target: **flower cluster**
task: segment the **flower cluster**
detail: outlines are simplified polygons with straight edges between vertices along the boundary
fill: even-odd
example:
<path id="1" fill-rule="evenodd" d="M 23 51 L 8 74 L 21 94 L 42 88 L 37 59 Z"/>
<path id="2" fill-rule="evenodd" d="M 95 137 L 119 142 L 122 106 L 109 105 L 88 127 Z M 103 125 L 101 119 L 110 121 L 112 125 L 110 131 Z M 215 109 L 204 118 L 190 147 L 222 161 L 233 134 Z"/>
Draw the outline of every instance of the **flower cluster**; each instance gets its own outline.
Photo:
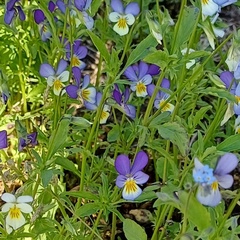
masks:
<path id="1" fill-rule="evenodd" d="M 7 2 L 5 15 L 4 16 L 4 22 L 9 25 L 11 24 L 15 16 L 19 15 L 19 19 L 22 21 L 24 21 L 26 17 L 24 12 L 23 12 L 21 4 L 20 3 L 19 4 L 20 0 L 11 0 Z"/>
<path id="2" fill-rule="evenodd" d="M 195 166 L 193 170 L 193 177 L 195 182 L 199 185 L 197 193 L 197 198 L 199 202 L 205 205 L 214 207 L 219 204 L 222 198 L 218 185 L 224 188 L 230 188 L 233 183 L 233 177 L 229 174 L 232 170 L 236 168 L 238 160 L 235 154 L 227 153 L 220 158 L 214 170 L 207 165 L 203 165 L 196 157 L 194 161 Z"/>

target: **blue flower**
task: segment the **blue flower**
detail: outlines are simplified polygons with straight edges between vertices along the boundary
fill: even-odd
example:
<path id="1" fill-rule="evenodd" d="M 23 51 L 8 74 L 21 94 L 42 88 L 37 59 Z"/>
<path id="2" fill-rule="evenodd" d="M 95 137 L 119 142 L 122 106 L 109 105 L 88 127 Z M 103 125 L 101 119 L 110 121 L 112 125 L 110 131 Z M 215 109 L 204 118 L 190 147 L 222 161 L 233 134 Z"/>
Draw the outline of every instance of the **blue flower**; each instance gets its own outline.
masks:
<path id="1" fill-rule="evenodd" d="M 8 1 L 8 2 L 6 6 L 6 12 L 4 16 L 4 22 L 9 25 L 12 23 L 14 17 L 18 14 L 19 14 L 19 19 L 22 21 L 24 21 L 26 17 L 24 13 L 20 4 L 16 4 L 21 0 L 12 0 Z"/>
<path id="2" fill-rule="evenodd" d="M 221 194 L 219 190 L 218 185 L 219 185 L 223 188 L 230 188 L 233 183 L 233 177 L 229 174 L 232 170 L 236 168 L 238 161 L 237 157 L 231 153 L 227 153 L 220 158 L 214 170 L 207 165 L 203 165 L 196 157 L 194 161 L 195 166 L 193 170 L 193 175 L 194 181 L 198 184 L 197 197 L 198 201 L 204 205 L 213 207 L 219 204 L 222 198 Z"/>
<path id="3" fill-rule="evenodd" d="M 6 148 L 8 144 L 7 141 L 7 131 L 6 130 L 2 130 L 1 132 L 0 130 L 0 149 Z"/>
<path id="4" fill-rule="evenodd" d="M 119 188 L 123 188 L 122 197 L 127 200 L 133 200 L 139 196 L 142 192 L 142 189 L 137 185 L 139 184 L 143 184 L 147 182 L 149 178 L 149 176 L 141 171 L 147 164 L 148 162 L 148 158 L 147 154 L 143 151 L 141 151 L 137 153 L 136 157 L 132 166 L 130 161 L 127 155 L 122 154 L 117 157 L 115 161 L 115 168 L 119 174 L 116 180 L 116 184 Z"/>

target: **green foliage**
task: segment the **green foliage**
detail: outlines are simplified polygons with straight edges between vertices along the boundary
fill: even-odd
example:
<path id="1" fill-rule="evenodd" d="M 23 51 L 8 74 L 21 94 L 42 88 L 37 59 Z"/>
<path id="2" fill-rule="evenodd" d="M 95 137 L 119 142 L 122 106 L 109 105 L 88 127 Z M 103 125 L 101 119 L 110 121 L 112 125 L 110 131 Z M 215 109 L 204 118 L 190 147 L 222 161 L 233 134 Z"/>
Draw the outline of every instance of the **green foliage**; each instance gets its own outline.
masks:
<path id="1" fill-rule="evenodd" d="M 135 222 L 129 219 L 125 219 L 123 223 L 123 230 L 125 235 L 128 240 L 133 240 L 137 239 L 142 240 L 146 240 L 147 238 L 147 236 L 145 232 L 142 227 Z M 133 230 L 134 228 L 134 232 Z"/>

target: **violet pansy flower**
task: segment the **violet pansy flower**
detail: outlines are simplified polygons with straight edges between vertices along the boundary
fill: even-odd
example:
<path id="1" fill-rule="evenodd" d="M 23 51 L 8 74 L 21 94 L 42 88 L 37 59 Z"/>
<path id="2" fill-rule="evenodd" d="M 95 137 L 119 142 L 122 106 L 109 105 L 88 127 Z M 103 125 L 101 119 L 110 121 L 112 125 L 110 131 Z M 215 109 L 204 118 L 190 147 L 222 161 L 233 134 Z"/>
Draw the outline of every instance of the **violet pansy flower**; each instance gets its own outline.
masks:
<path id="1" fill-rule="evenodd" d="M 129 100 L 130 93 L 130 89 L 128 88 L 127 87 L 123 93 L 120 92 L 119 88 L 115 83 L 115 89 L 113 91 L 113 97 L 114 99 L 120 107 L 120 110 L 124 112 L 127 116 L 133 119 L 136 117 L 136 109 L 133 105 L 127 104 L 128 98 Z"/>
<path id="2" fill-rule="evenodd" d="M 7 139 L 7 131 L 6 130 L 2 130 L 1 132 L 0 130 L 0 149 L 6 148 L 8 146 Z"/>
<path id="3" fill-rule="evenodd" d="M 34 147 L 38 144 L 37 137 L 37 132 L 33 132 L 33 133 L 28 134 L 24 137 L 20 137 L 19 140 L 18 146 L 18 150 L 21 151 L 26 147 Z"/>
<path id="4" fill-rule="evenodd" d="M 69 42 L 67 43 L 65 47 L 66 51 L 66 56 L 69 61 L 71 61 L 71 66 L 74 67 L 79 67 L 81 70 L 85 68 L 86 65 L 81 59 L 85 58 L 87 56 L 87 52 L 88 52 L 86 47 L 81 45 L 81 40 L 75 40 L 72 46 L 73 53 L 71 55 L 71 46 Z"/>
<path id="5" fill-rule="evenodd" d="M 18 14 L 21 21 L 24 21 L 26 17 L 25 14 L 22 9 L 21 5 L 19 3 L 20 0 L 11 0 L 7 2 L 6 8 L 6 12 L 4 16 L 4 22 L 9 25 L 12 23 L 14 17 Z"/>
<path id="6" fill-rule="evenodd" d="M 90 81 L 90 76 L 88 75 L 84 76 L 82 83 L 81 82 L 81 70 L 77 67 L 73 67 L 72 69 L 73 75 L 75 79 L 76 83 L 76 85 L 69 85 L 66 87 L 66 91 L 70 98 L 76 99 L 79 98 L 84 102 L 82 103 L 88 102 L 93 104 L 95 103 L 96 95 L 96 89 L 93 87 L 89 87 Z"/>
<path id="7" fill-rule="evenodd" d="M 154 107 L 158 109 L 161 109 L 162 112 L 166 111 L 171 112 L 174 110 L 175 106 L 172 104 L 168 102 L 166 104 L 166 102 L 170 96 L 169 94 L 163 91 L 158 91 L 158 92 L 155 99 L 154 103 Z M 164 89 L 169 89 L 170 87 L 170 82 L 168 79 L 164 78 L 162 81 L 161 86 Z M 153 84 L 149 84 L 147 88 L 148 93 L 151 97 L 153 95 L 154 89 L 157 87 Z"/>
<path id="8" fill-rule="evenodd" d="M 229 173 L 235 169 L 238 163 L 238 159 L 235 155 L 231 153 L 227 153 L 220 158 L 214 170 L 207 165 L 203 165 L 196 157 L 194 161 L 195 165 L 193 171 L 193 175 L 194 181 L 198 184 L 197 197 L 198 201 L 204 205 L 213 207 L 219 204 L 222 198 L 218 185 L 225 189 L 231 187 L 233 183 L 233 177 Z"/>
<path id="9" fill-rule="evenodd" d="M 125 9 L 121 0 L 112 0 L 111 2 L 111 6 L 113 10 L 114 11 L 109 14 L 109 18 L 111 22 L 116 22 L 116 23 L 113 28 L 113 30 L 119 34 L 121 36 L 125 35 L 129 32 L 129 28 L 128 26 L 133 24 L 135 21 L 135 17 L 139 14 L 140 10 L 138 3 L 134 2 L 128 4 Z"/>
<path id="10" fill-rule="evenodd" d="M 130 160 L 127 155 L 122 154 L 117 157 L 115 161 L 115 168 L 119 174 L 116 180 L 116 184 L 119 188 L 123 188 L 122 197 L 127 200 L 133 200 L 137 198 L 142 192 L 142 189 L 137 185 L 139 184 L 143 184 L 147 182 L 149 178 L 149 176 L 143 172 L 142 173 L 143 168 L 147 165 L 148 161 L 148 157 L 146 153 L 143 151 L 141 151 L 137 153 L 136 157 L 132 166 Z"/>
<path id="11" fill-rule="evenodd" d="M 62 90 L 62 93 L 66 92 L 63 89 L 64 85 L 63 83 L 68 81 L 69 75 L 69 71 L 66 71 L 68 64 L 65 60 L 61 59 L 55 72 L 54 68 L 51 65 L 47 63 L 41 64 L 40 69 L 40 75 L 43 77 L 47 78 L 47 82 L 49 86 L 53 86 L 53 88 L 54 94 L 58 96 Z"/>
<path id="12" fill-rule="evenodd" d="M 158 75 L 159 69 L 160 68 L 155 65 L 148 65 L 148 64 L 141 61 L 140 62 L 139 64 L 135 64 L 131 66 L 130 66 L 125 70 L 124 74 L 131 82 L 131 87 L 130 87 L 132 91 L 136 91 L 136 95 L 139 97 L 144 97 L 148 95 L 147 89 L 147 85 L 149 85 L 152 81 L 152 75 L 156 75 L 156 72 Z"/>

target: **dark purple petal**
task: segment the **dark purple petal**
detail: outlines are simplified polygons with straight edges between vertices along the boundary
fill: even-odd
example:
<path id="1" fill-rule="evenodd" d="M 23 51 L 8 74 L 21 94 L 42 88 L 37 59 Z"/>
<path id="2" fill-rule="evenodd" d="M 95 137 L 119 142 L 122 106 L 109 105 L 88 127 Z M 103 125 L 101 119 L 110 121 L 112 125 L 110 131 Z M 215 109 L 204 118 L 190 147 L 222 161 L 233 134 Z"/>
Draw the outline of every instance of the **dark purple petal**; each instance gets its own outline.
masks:
<path id="1" fill-rule="evenodd" d="M 74 50 L 74 54 L 80 59 L 82 59 L 86 57 L 88 51 L 86 47 L 84 46 L 80 46 L 75 52 Z"/>
<path id="2" fill-rule="evenodd" d="M 229 71 L 225 71 L 220 74 L 220 78 L 223 82 L 225 84 L 226 88 L 229 88 L 231 84 L 234 77 L 232 73 Z"/>
<path id="3" fill-rule="evenodd" d="M 134 161 L 134 163 L 131 169 L 131 174 L 133 175 L 137 172 L 142 170 L 147 164 L 148 162 L 148 158 L 147 154 L 143 151 L 139 151 L 141 152 L 138 152 Z"/>
<path id="4" fill-rule="evenodd" d="M 113 97 L 116 102 L 120 105 L 121 105 L 122 101 L 122 95 L 118 90 L 114 89 L 113 92 Z"/>
<path id="5" fill-rule="evenodd" d="M 163 79 L 161 85 L 162 88 L 169 89 L 170 87 L 170 81 L 168 79 L 164 78 Z"/>
<path id="6" fill-rule="evenodd" d="M 123 95 L 124 97 L 123 103 L 124 102 L 125 104 L 128 100 L 130 95 L 130 89 L 128 88 L 126 88 Z"/>
<path id="7" fill-rule="evenodd" d="M 9 11 L 13 9 L 15 5 L 16 1 L 17 2 L 21 0 L 10 0 L 9 2 L 8 0 L 7 7 L 8 12 Z"/>
<path id="8" fill-rule="evenodd" d="M 135 16 L 139 14 L 140 10 L 140 8 L 138 4 L 139 3 L 132 2 L 134 3 L 130 3 L 126 6 L 125 10 L 125 14 L 131 14 Z"/>
<path id="9" fill-rule="evenodd" d="M 22 21 L 24 21 L 26 18 L 25 14 L 20 6 L 15 7 L 18 9 L 19 19 Z"/>
<path id="10" fill-rule="evenodd" d="M 75 40 L 73 44 L 73 53 L 77 52 L 78 49 L 81 45 L 81 40 L 79 39 L 80 40 Z M 69 51 L 70 49 L 70 44 L 69 46 Z"/>
<path id="11" fill-rule="evenodd" d="M 214 171 L 214 175 L 218 175 L 221 176 L 225 175 L 229 173 L 235 169 L 238 163 L 238 159 L 235 154 L 229 153 L 227 153 L 221 157 L 218 161 L 217 165 Z"/>
<path id="12" fill-rule="evenodd" d="M 65 13 L 66 11 L 66 7 L 65 3 L 61 0 L 57 0 L 56 4 L 58 8 L 59 8 L 62 13 Z"/>
<path id="13" fill-rule="evenodd" d="M 53 68 L 50 64 L 44 63 L 45 64 L 41 64 L 40 69 L 40 74 L 42 77 L 49 78 L 47 77 L 51 76 L 55 75 L 55 72 Z"/>
<path id="14" fill-rule="evenodd" d="M 147 65 L 146 63 L 141 61 L 139 64 L 139 70 L 138 79 L 141 79 L 147 74 L 149 66 L 148 67 L 148 63 Z"/>
<path id="15" fill-rule="evenodd" d="M 134 177 L 134 181 L 135 180 L 137 184 L 143 184 L 147 182 L 149 178 L 149 175 L 146 174 L 141 171 L 139 171 L 135 173 L 133 177 Z"/>
<path id="16" fill-rule="evenodd" d="M 78 97 L 78 90 L 79 90 L 78 86 L 74 85 L 69 85 L 65 88 L 67 93 L 70 98 L 77 99 Z"/>
<path id="17" fill-rule="evenodd" d="M 19 152 L 23 150 L 27 145 L 26 140 L 24 138 L 20 138 L 19 141 L 18 146 L 18 150 Z"/>
<path id="18" fill-rule="evenodd" d="M 226 189 L 231 187 L 233 183 L 233 181 L 234 181 L 232 176 L 228 174 L 221 176 L 215 175 L 217 176 L 215 176 L 220 186 Z"/>
<path id="19" fill-rule="evenodd" d="M 76 84 L 79 88 L 80 84 L 81 74 L 81 70 L 77 67 L 73 67 L 72 70 L 74 78 L 76 82 Z"/>
<path id="20" fill-rule="evenodd" d="M 1 132 L 0 130 L 0 149 L 6 148 L 8 144 L 7 141 L 7 131 L 6 130 L 2 130 Z"/>
<path id="21" fill-rule="evenodd" d="M 130 161 L 127 155 L 123 154 L 122 154 L 118 156 L 117 157 L 115 161 L 115 168 L 118 173 L 125 176 L 129 174 L 130 174 Z"/>
<path id="22" fill-rule="evenodd" d="M 151 76 L 158 75 L 160 72 L 160 67 L 154 64 L 151 64 L 148 69 L 147 75 L 148 74 L 153 75 Z"/>
<path id="23" fill-rule="evenodd" d="M 74 4 L 76 8 L 80 11 L 83 11 L 84 8 L 86 3 L 86 0 L 74 0 Z"/>
<path id="24" fill-rule="evenodd" d="M 125 104 L 124 103 L 123 107 L 125 114 L 132 119 L 135 119 L 136 117 L 136 109 L 133 105 Z"/>
<path id="25" fill-rule="evenodd" d="M 123 188 L 127 179 L 127 177 L 123 175 L 119 175 L 116 180 L 116 184 L 119 188 Z"/>
<path id="26" fill-rule="evenodd" d="M 112 0 L 111 2 L 111 6 L 114 12 L 117 12 L 122 14 L 123 12 L 124 14 L 124 8 L 121 0 Z"/>
<path id="27" fill-rule="evenodd" d="M 14 17 L 15 13 L 15 9 L 9 11 L 8 12 L 7 10 L 4 16 L 4 22 L 9 25 L 10 25 Z"/>
<path id="28" fill-rule="evenodd" d="M 138 80 L 138 78 L 134 69 L 132 66 L 130 66 L 125 70 L 124 74 L 129 80 L 136 81 Z"/>
<path id="29" fill-rule="evenodd" d="M 45 20 L 45 16 L 42 10 L 38 9 L 34 11 L 34 19 L 37 24 L 38 24 L 44 21 Z"/>
<path id="30" fill-rule="evenodd" d="M 53 1 L 49 1 L 48 8 L 50 12 L 53 12 L 55 9 L 56 5 Z"/>
<path id="31" fill-rule="evenodd" d="M 60 75 L 63 71 L 65 71 L 68 65 L 67 61 L 63 60 L 64 59 L 61 59 L 58 65 L 57 72 L 56 70 L 56 75 Z"/>
<path id="32" fill-rule="evenodd" d="M 27 145 L 31 145 L 32 147 L 37 145 L 38 144 L 37 137 L 37 132 L 34 132 L 27 135 Z"/>

